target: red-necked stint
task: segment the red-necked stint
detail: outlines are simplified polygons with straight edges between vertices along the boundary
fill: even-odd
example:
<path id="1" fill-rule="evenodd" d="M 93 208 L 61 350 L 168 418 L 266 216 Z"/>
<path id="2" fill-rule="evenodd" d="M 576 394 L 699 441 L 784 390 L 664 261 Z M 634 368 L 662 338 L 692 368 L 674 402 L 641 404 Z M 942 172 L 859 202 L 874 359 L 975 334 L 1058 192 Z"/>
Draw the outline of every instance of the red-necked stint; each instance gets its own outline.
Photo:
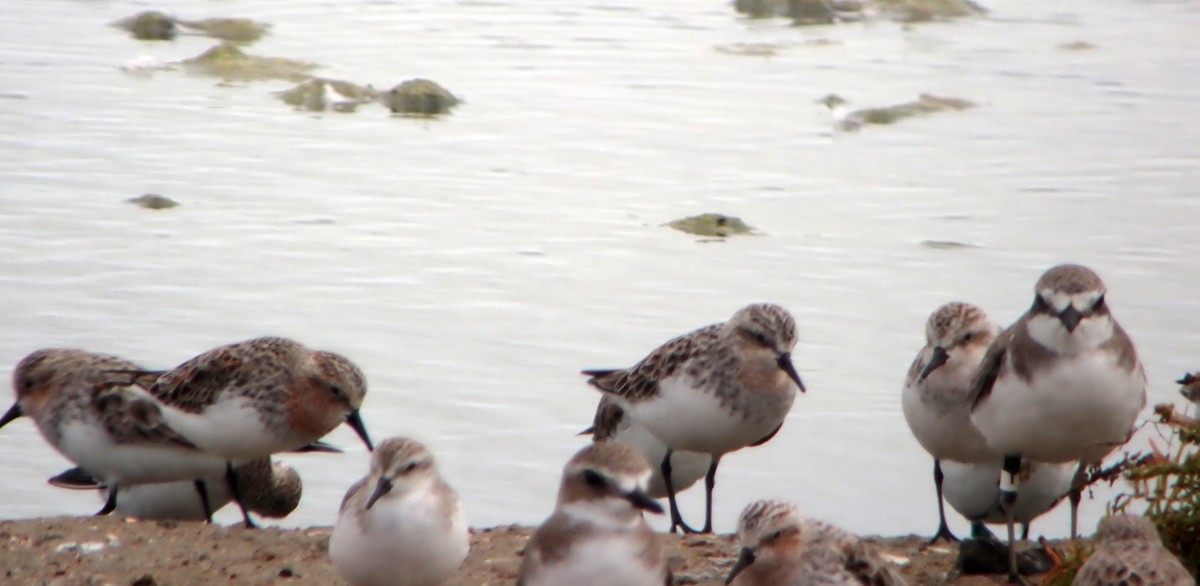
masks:
<path id="1" fill-rule="evenodd" d="M 737 535 L 742 548 L 740 556 L 724 583 L 736 586 L 802 586 L 825 585 L 852 586 L 901 586 L 907 584 L 902 576 L 870 546 L 844 530 L 820 521 L 805 518 L 794 505 L 776 501 L 762 500 L 748 505 L 741 514 Z"/>
<path id="2" fill-rule="evenodd" d="M 712 494 L 717 468 L 724 454 L 768 441 L 781 427 L 798 392 L 805 390 L 790 357 L 797 340 L 795 320 L 784 308 L 773 304 L 754 304 L 738 310 L 728 321 L 705 327 L 668 341 L 632 367 L 621 370 L 586 370 L 590 384 L 612 398 L 625 413 L 664 443 L 668 450 L 660 463 L 671 509 L 672 529 L 679 526 L 686 532 L 693 532 L 680 517 L 671 480 L 671 456 L 675 449 L 709 454 L 713 457 L 706 475 L 706 515 L 702 532 L 712 532 Z"/>
<path id="3" fill-rule="evenodd" d="M 280 462 L 271 462 L 270 458 L 260 458 L 234 468 L 247 509 L 264 517 L 283 518 L 295 510 L 302 495 L 302 481 L 296 470 Z M 169 482 L 163 483 L 133 485 L 124 487 L 117 498 L 115 512 L 124 516 L 146 519 L 202 520 L 207 518 L 203 505 L 191 482 Z M 63 488 L 76 490 L 87 489 L 95 490 L 106 502 L 109 490 L 81 468 L 72 468 L 50 479 L 50 484 Z M 214 513 L 233 500 L 222 470 L 220 474 L 203 479 L 209 503 Z"/>
<path id="4" fill-rule="evenodd" d="M 458 496 L 438 473 L 433 456 L 423 444 L 404 438 L 387 438 L 373 451 L 369 474 L 350 487 L 343 500 L 335 527 L 329 543 L 329 555 L 338 574 L 353 586 L 434 586 L 443 583 L 463 562 L 469 550 L 469 536 L 466 518 Z"/>
<path id="5" fill-rule="evenodd" d="M 199 447 L 170 423 L 169 419 L 178 410 L 162 404 L 140 387 L 126 384 L 128 377 L 114 375 L 114 371 L 138 370 L 140 366 L 118 357 L 71 349 L 42 349 L 32 353 L 20 362 L 13 373 L 13 383 L 17 396 L 16 404 L 0 419 L 0 428 L 21 415 L 29 415 L 50 445 L 109 487 L 109 498 L 99 515 L 113 511 L 122 488 L 139 484 L 179 481 L 191 481 L 200 498 L 207 517 L 211 518 L 211 507 L 204 503 L 207 493 L 202 479 L 225 473 L 224 459 Z"/>
<path id="6" fill-rule="evenodd" d="M 348 359 L 338 354 L 310 349 L 292 340 L 275 337 L 265 337 L 219 347 L 201 354 L 158 377 L 149 390 L 157 398 L 174 409 L 167 413 L 167 422 L 198 447 L 227 461 L 226 475 L 235 500 L 240 502 L 240 489 L 232 470 L 235 465 L 276 453 L 296 450 L 321 438 L 342 423 L 348 424 L 371 450 L 372 444 L 359 415 L 359 409 L 367 391 L 366 379 L 360 369 Z M 245 519 L 248 526 L 253 525 L 248 515 Z"/>
<path id="7" fill-rule="evenodd" d="M 1002 329 L 991 322 L 983 310 L 969 303 L 953 302 L 941 306 L 931 314 L 926 323 L 926 344 L 914 360 L 908 372 L 901 398 L 903 411 L 910 430 L 924 449 L 934 458 L 933 474 L 938 502 L 939 526 L 930 543 L 943 539 L 958 541 L 946 523 L 943 500 L 943 461 L 970 463 L 998 461 L 999 455 L 993 451 L 971 421 L 968 395 L 971 379 L 990 344 Z"/>

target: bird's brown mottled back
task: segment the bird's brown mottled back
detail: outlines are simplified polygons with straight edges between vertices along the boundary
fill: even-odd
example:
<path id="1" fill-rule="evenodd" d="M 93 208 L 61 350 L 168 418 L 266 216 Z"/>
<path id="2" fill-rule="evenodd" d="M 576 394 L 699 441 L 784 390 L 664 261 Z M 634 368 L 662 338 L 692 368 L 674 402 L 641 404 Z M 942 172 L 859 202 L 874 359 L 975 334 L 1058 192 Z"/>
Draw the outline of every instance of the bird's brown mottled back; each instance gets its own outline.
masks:
<path id="1" fill-rule="evenodd" d="M 635 402 L 651 398 L 658 394 L 658 385 L 660 381 L 675 374 L 684 364 L 716 341 L 721 324 L 713 324 L 675 338 L 665 343 L 629 369 L 599 371 L 589 370 L 582 373 L 593 376 L 587 382 L 599 390 L 622 397 L 626 401 Z"/>

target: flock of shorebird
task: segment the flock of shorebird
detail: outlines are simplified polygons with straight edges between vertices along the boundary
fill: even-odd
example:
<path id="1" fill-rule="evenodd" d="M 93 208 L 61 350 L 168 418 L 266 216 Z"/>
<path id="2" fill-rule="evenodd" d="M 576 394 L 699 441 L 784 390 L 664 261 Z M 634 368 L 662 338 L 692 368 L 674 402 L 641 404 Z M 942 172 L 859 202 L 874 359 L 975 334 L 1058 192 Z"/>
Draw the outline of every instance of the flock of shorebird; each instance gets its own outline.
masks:
<path id="1" fill-rule="evenodd" d="M 206 518 L 230 500 L 237 503 L 249 528 L 252 511 L 271 518 L 288 514 L 300 499 L 300 482 L 294 470 L 271 462 L 273 453 L 335 449 L 318 440 L 343 422 L 355 430 L 372 453 L 369 473 L 347 490 L 328 547 L 337 573 L 356 586 L 441 584 L 462 564 L 470 548 L 467 522 L 457 495 L 440 477 L 431 450 L 409 438 L 388 438 L 375 448 L 358 414 L 367 390 L 366 377 L 348 358 L 280 338 L 261 338 L 212 349 L 168 371 L 153 371 L 121 358 L 72 349 L 40 349 L 20 361 L 12 375 L 17 402 L 0 420 L 0 428 L 21 415 L 30 415 L 49 444 L 79 466 L 51 480 L 60 486 L 105 488 L 104 514 L 115 510 L 131 516 Z M 1007 330 L 992 324 L 982 309 L 963 303 L 948 303 L 928 318 L 926 346 L 912 363 L 902 395 L 903 411 L 916 438 L 932 457 L 941 523 L 933 539 L 955 539 L 946 526 L 942 498 L 975 524 L 1003 521 L 1008 527 L 1009 580 L 1020 581 L 1015 559 L 1014 523 L 1027 523 L 1065 496 L 1072 497 L 1072 521 L 1087 469 L 1129 439 L 1146 401 L 1146 379 L 1134 345 L 1107 308 L 1103 281 L 1086 266 L 1060 264 L 1037 280 L 1033 306 Z M 656 498 L 667 497 L 672 531 L 697 532 L 681 518 L 675 495 L 703 478 L 707 499 L 703 532 L 711 532 L 715 476 L 723 455 L 769 441 L 780 429 L 803 383 L 791 360 L 798 333 L 792 315 L 775 304 L 754 304 L 739 310 L 728 320 L 673 338 L 627 369 L 583 371 L 602 396 L 590 431 L 595 441 L 574 455 L 563 471 L 556 510 L 535 532 L 524 550 L 518 585 L 670 585 L 673 580 L 657 538 L 643 519 L 643 512 L 664 513 Z M 725 583 L 745 586 L 904 584 L 902 576 L 867 544 L 832 525 L 805 518 L 793 504 L 760 500 L 744 508 L 737 531 L 742 550 Z M 1075 584 L 1196 584 L 1162 545 L 1152 524 L 1138 516 L 1118 515 L 1100 522 L 1100 547 L 1080 572 Z"/>

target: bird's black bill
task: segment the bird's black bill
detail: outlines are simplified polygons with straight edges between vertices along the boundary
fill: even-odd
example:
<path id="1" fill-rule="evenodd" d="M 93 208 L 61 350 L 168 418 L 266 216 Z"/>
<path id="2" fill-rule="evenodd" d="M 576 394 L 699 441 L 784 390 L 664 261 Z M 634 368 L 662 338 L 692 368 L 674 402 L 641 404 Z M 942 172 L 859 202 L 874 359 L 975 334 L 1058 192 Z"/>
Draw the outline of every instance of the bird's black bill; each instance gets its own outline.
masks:
<path id="1" fill-rule="evenodd" d="M 393 486 L 391 480 L 383 476 L 379 481 L 375 489 L 369 498 L 366 504 L 366 509 L 370 509 L 378 499 L 390 492 Z"/>
<path id="2" fill-rule="evenodd" d="M 15 403 L 0 419 L 0 428 L 1 428 L 13 420 L 23 415 L 23 412 L 20 407 L 19 403 Z"/>
<path id="3" fill-rule="evenodd" d="M 345 451 L 334 445 L 319 440 L 292 451 L 298 453 L 318 452 L 323 453 L 342 453 Z"/>
<path id="4" fill-rule="evenodd" d="M 802 393 L 807 391 L 792 363 L 790 352 L 785 352 L 777 357 L 777 364 L 797 385 Z"/>
<path id="5" fill-rule="evenodd" d="M 751 549 L 743 547 L 737 561 L 724 582 L 727 585 L 731 584 L 739 573 L 754 563 L 755 559 L 755 554 Z"/>
<path id="6" fill-rule="evenodd" d="M 82 468 L 76 467 L 67 470 L 55 476 L 48 479 L 48 483 L 53 486 L 66 489 L 77 490 L 91 490 L 101 488 L 103 485 L 94 477 Z"/>
<path id="7" fill-rule="evenodd" d="M 1175 381 L 1177 384 L 1184 385 L 1189 385 L 1195 382 L 1197 379 L 1196 375 L 1190 373 L 1186 373 L 1182 378 Z"/>
<path id="8" fill-rule="evenodd" d="M 945 364 L 949 356 L 947 351 L 941 346 L 936 346 L 934 350 L 929 363 L 922 371 L 919 377 L 919 381 L 924 381 L 931 373 L 941 366 Z"/>
<path id="9" fill-rule="evenodd" d="M 643 491 L 639 489 L 634 490 L 625 494 L 624 497 L 637 508 L 657 514 L 661 514 L 665 511 L 660 504 Z"/>
<path id="10" fill-rule="evenodd" d="M 1079 311 L 1075 309 L 1073 305 L 1070 305 L 1059 314 L 1059 318 L 1062 323 L 1068 332 L 1073 332 L 1084 316 Z"/>
<path id="11" fill-rule="evenodd" d="M 369 452 L 374 450 L 373 444 L 363 423 L 358 410 L 354 410 L 347 417 L 346 422 L 357 434 L 364 442 L 368 448 Z"/>

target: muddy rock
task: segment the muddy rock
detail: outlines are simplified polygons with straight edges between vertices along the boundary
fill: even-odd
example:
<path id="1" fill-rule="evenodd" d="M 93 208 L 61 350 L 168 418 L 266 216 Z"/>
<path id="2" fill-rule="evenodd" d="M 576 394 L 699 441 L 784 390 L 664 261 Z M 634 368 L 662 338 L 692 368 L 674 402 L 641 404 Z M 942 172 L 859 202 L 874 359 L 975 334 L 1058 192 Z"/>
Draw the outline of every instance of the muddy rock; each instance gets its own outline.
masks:
<path id="1" fill-rule="evenodd" d="M 448 113 L 454 107 L 460 103 L 459 99 L 437 83 L 426 79 L 417 78 L 405 81 L 380 95 L 380 101 L 394 113 L 419 116 L 434 116 Z"/>
<path id="2" fill-rule="evenodd" d="M 141 40 L 171 40 L 175 38 L 177 32 L 175 19 L 161 12 L 155 11 L 144 11 L 132 16 L 116 21 L 112 25 L 129 31 L 133 38 Z"/>
<path id="3" fill-rule="evenodd" d="M 197 20 L 177 20 L 180 26 L 193 32 L 239 44 L 248 44 L 257 41 L 269 31 L 269 25 L 245 18 L 209 18 Z"/>
<path id="4" fill-rule="evenodd" d="M 315 64 L 290 59 L 249 55 L 241 50 L 236 44 L 226 42 L 210 48 L 198 56 L 180 62 L 186 70 L 193 73 L 218 77 L 232 81 L 252 81 L 274 79 L 281 79 L 298 82 L 307 79 L 311 70 L 315 68 Z"/>

